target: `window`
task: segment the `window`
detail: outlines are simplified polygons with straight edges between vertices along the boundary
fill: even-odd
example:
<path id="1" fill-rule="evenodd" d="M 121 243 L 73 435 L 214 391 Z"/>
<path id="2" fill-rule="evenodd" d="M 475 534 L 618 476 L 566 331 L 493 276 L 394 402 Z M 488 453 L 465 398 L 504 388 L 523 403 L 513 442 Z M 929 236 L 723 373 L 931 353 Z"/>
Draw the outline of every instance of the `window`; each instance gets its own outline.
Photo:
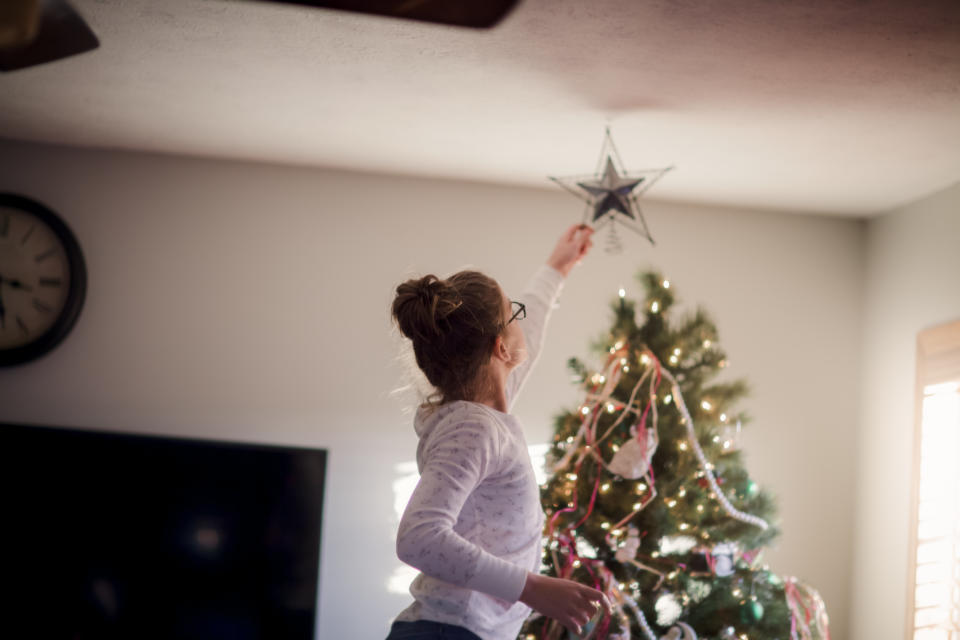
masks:
<path id="1" fill-rule="evenodd" d="M 908 627 L 908 638 L 915 640 L 960 640 L 960 321 L 922 332 L 918 340 L 917 383 L 917 408 L 914 455 L 913 508 Z"/>

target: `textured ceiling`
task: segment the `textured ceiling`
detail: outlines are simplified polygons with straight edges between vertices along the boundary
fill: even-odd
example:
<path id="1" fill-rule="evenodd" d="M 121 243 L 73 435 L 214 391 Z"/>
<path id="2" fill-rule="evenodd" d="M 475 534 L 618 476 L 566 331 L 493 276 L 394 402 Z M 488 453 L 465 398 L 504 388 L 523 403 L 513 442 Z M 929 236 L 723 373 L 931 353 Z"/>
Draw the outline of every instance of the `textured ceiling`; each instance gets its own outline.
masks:
<path id="1" fill-rule="evenodd" d="M 545 176 L 591 173 L 596 167 L 606 124 L 628 171 L 675 165 L 645 197 L 841 215 L 869 216 L 920 198 L 960 180 L 960 3 L 955 0 L 754 0 L 705 2 L 698 0 L 526 0 L 492 30 L 477 31 L 282 4 L 220 0 L 72 0 L 102 41 L 96 52 L 0 76 L 0 137 L 96 147 L 136 149 L 552 187 Z"/>

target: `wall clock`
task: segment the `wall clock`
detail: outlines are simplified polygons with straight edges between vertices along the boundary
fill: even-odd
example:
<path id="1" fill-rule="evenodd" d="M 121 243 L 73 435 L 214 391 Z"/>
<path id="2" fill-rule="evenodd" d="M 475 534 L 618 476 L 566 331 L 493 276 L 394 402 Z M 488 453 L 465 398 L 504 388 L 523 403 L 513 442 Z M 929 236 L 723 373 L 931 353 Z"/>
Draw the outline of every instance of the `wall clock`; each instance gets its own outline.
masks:
<path id="1" fill-rule="evenodd" d="M 87 276 L 82 252 L 74 235 L 60 217 L 44 205 L 26 197 L 0 192 L 0 366 L 15 365 L 35 359 L 48 352 L 60 343 L 74 326 L 85 299 Z"/>

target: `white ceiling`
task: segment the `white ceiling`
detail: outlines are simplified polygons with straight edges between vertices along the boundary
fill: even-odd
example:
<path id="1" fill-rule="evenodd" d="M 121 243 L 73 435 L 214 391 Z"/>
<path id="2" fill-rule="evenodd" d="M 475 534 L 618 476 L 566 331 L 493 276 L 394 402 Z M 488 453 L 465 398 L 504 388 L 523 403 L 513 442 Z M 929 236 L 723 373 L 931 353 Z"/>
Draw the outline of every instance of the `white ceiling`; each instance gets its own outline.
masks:
<path id="1" fill-rule="evenodd" d="M 955 0 L 525 0 L 494 29 L 478 31 L 283 4 L 221 0 L 72 0 L 102 41 L 98 51 L 0 76 L 0 137 L 95 147 L 134 149 L 555 187 L 545 177 L 591 173 L 596 167 L 606 124 L 628 171 L 675 165 L 646 198 L 866 217 L 920 198 L 960 180 L 960 3 Z"/>

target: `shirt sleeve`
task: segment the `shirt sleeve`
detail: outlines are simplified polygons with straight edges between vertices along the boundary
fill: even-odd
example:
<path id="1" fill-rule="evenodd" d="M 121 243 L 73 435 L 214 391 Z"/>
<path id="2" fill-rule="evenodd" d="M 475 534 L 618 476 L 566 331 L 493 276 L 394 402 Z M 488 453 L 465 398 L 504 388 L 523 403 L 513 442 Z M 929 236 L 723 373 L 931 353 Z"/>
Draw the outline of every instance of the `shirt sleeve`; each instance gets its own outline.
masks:
<path id="1" fill-rule="evenodd" d="M 424 452 L 420 479 L 401 519 L 397 539 L 397 554 L 402 561 L 435 578 L 454 585 L 483 592 L 512 603 L 518 600 L 525 585 L 527 570 L 488 552 L 455 532 L 454 527 L 467 498 L 484 477 L 495 472 L 500 456 L 500 446 L 495 427 L 478 420 L 474 422 L 460 422 L 432 434 L 428 446 Z"/>
<path id="2" fill-rule="evenodd" d="M 540 354 L 544 342 L 546 324 L 563 287 L 564 277 L 558 270 L 544 264 L 536 272 L 520 296 L 520 300 L 526 307 L 526 318 L 520 322 L 525 338 L 528 353 L 526 361 L 513 370 L 508 377 L 506 387 L 506 397 L 508 408 L 512 405 Z"/>

